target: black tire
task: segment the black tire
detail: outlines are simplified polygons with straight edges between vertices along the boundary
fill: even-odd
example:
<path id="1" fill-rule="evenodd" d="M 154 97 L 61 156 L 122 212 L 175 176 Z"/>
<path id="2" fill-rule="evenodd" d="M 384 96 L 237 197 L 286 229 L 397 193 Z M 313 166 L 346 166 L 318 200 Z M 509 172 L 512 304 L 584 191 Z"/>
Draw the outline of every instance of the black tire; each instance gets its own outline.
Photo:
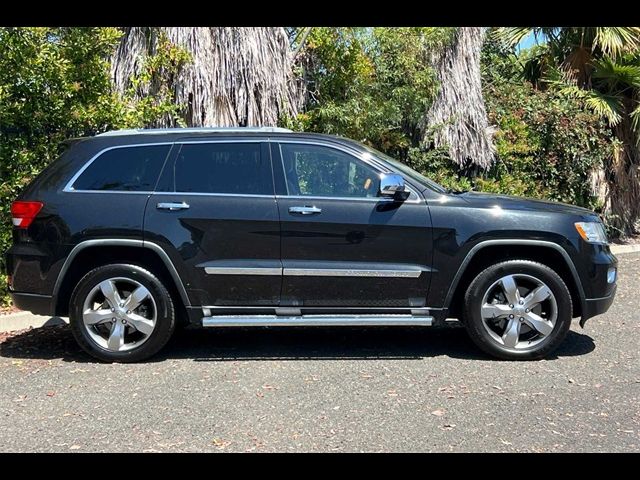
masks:
<path id="1" fill-rule="evenodd" d="M 572 304 L 570 292 L 561 277 L 549 267 L 541 263 L 525 260 L 510 260 L 492 265 L 480 273 L 471 283 L 466 292 L 464 300 L 464 325 L 472 341 L 482 350 L 489 355 L 506 360 L 534 360 L 544 358 L 554 351 L 564 340 L 570 328 L 572 317 Z M 544 283 L 552 291 L 557 307 L 557 317 L 553 330 L 535 345 L 531 347 L 525 347 L 520 350 L 508 348 L 493 337 L 485 327 L 482 315 L 482 307 L 483 297 L 496 282 L 505 276 L 522 274 L 534 277 Z"/>
<path id="2" fill-rule="evenodd" d="M 152 356 L 164 347 L 171 337 L 176 327 L 175 308 L 170 294 L 167 289 L 157 277 L 145 269 L 135 265 L 121 264 L 112 264 L 96 268 L 85 275 L 76 286 L 72 294 L 70 302 L 70 324 L 75 339 L 82 348 L 93 357 L 106 362 L 120 362 L 124 363 L 141 361 Z M 126 351 L 112 351 L 102 347 L 92 339 L 83 320 L 83 308 L 85 300 L 92 290 L 102 281 L 116 277 L 134 280 L 142 285 L 147 289 L 155 303 L 156 311 L 156 321 L 155 326 L 145 341 L 138 346 Z"/>

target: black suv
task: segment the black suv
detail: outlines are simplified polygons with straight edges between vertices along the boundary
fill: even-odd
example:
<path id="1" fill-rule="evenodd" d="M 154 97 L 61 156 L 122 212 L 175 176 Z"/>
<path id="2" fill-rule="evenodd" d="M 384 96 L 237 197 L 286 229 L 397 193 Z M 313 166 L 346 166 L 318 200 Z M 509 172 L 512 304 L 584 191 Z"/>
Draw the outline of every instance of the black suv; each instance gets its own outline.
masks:
<path id="1" fill-rule="evenodd" d="M 14 243 L 7 255 L 10 291 L 17 307 L 39 314 L 69 316 L 74 337 L 89 354 L 106 361 L 137 361 L 155 354 L 167 343 L 177 324 L 193 323 L 207 327 L 244 326 L 428 326 L 459 318 L 480 349 L 502 359 L 536 359 L 550 354 L 566 337 L 572 318 L 581 317 L 580 323 L 609 309 L 616 291 L 616 258 L 611 254 L 603 226 L 595 212 L 564 204 L 499 195 L 449 191 L 397 161 L 357 141 L 327 135 L 296 133 L 277 128 L 239 128 L 235 129 L 174 129 L 115 131 L 71 142 L 65 153 L 32 182 L 12 205 Z"/>

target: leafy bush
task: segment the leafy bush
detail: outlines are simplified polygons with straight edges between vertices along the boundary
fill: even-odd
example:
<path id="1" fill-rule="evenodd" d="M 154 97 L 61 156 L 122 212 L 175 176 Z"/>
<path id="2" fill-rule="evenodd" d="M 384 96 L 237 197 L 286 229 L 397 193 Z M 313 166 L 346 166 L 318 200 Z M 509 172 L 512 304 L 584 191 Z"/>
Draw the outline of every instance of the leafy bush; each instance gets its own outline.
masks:
<path id="1" fill-rule="evenodd" d="M 556 89 L 539 90 L 523 79 L 515 56 L 504 51 L 490 41 L 484 46 L 483 65 L 484 95 L 490 122 L 498 128 L 494 137 L 497 161 L 493 167 L 477 179 L 476 186 L 481 190 L 515 194 L 555 200 L 596 209 L 600 208 L 591 186 L 590 173 L 601 165 L 613 153 L 615 143 L 610 130 L 602 119 L 597 116 L 579 99 L 567 97 Z"/>
<path id="2" fill-rule="evenodd" d="M 161 115 L 176 115 L 179 107 L 174 104 L 168 90 L 160 88 L 160 94 L 140 102 L 133 100 L 133 95 L 119 96 L 111 87 L 109 58 L 117 45 L 121 32 L 114 28 L 39 28 L 0 28 L 0 253 L 0 303 L 7 303 L 4 253 L 10 245 L 11 233 L 10 204 L 24 186 L 30 182 L 45 166 L 60 154 L 62 142 L 68 138 L 92 135 L 113 128 L 141 127 Z M 188 58 L 176 48 L 164 40 L 156 54 L 150 58 L 139 78 L 133 80 L 137 87 L 141 82 L 158 81 L 158 73 L 179 69 Z"/>

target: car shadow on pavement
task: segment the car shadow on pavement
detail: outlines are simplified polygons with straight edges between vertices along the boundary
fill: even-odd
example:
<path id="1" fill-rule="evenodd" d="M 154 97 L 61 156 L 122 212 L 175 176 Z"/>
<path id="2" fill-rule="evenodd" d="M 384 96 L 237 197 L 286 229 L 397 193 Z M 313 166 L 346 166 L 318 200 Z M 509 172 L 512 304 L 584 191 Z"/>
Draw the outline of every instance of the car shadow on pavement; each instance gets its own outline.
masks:
<path id="1" fill-rule="evenodd" d="M 192 359 L 196 361 L 305 360 L 417 360 L 428 357 L 445 356 L 453 358 L 491 360 L 473 345 L 462 328 L 379 327 L 375 328 L 325 327 L 289 327 L 285 328 L 236 328 L 214 329 L 189 328 L 178 331 L 167 346 L 148 362 L 155 362 L 171 359 Z M 72 362 L 96 362 L 76 345 L 68 325 L 34 329 L 0 340 L 0 357 L 15 359 L 59 359 Z M 586 334 L 570 331 L 565 341 L 551 358 L 585 355 L 596 349 L 593 339 Z"/>

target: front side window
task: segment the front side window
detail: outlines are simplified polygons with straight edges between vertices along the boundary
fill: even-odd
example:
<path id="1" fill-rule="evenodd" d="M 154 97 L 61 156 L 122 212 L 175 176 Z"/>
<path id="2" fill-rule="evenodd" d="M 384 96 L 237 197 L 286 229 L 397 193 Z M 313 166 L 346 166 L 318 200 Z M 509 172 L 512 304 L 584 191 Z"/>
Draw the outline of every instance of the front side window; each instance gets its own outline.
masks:
<path id="1" fill-rule="evenodd" d="M 117 148 L 105 151 L 88 166 L 74 183 L 72 189 L 77 190 L 104 191 L 153 191 L 161 169 L 171 146 L 167 145 L 152 145 L 150 146 L 136 146 Z"/>
<path id="2" fill-rule="evenodd" d="M 270 160 L 261 158 L 260 143 L 204 143 L 200 144 L 183 144 L 174 165 L 175 192 L 269 195 L 273 195 L 273 184 Z"/>
<path id="3" fill-rule="evenodd" d="M 345 197 L 366 198 L 378 196 L 380 182 L 378 174 L 374 169 L 350 155 L 330 147 L 303 144 L 283 143 L 280 146 L 283 165 L 289 195 L 332 197 Z"/>

